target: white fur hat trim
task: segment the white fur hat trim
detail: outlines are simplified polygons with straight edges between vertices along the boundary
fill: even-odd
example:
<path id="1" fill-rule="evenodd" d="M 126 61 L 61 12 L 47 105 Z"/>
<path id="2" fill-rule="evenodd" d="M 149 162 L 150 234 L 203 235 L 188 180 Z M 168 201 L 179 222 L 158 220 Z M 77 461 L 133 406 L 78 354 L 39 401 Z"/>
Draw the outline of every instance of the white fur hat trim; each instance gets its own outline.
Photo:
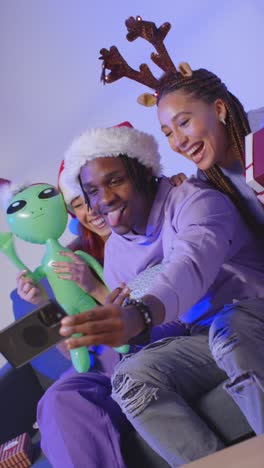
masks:
<path id="1" fill-rule="evenodd" d="M 78 179 L 81 167 L 87 162 L 100 157 L 116 157 L 121 154 L 125 154 L 131 158 L 135 158 L 145 166 L 151 168 L 154 176 L 161 176 L 161 169 L 160 156 L 157 142 L 153 136 L 130 127 L 123 126 L 119 127 L 90 129 L 74 140 L 70 147 L 64 156 L 64 169 L 61 174 L 60 181 L 60 187 L 63 193 L 65 201 L 68 205 L 76 197 L 82 195 Z"/>

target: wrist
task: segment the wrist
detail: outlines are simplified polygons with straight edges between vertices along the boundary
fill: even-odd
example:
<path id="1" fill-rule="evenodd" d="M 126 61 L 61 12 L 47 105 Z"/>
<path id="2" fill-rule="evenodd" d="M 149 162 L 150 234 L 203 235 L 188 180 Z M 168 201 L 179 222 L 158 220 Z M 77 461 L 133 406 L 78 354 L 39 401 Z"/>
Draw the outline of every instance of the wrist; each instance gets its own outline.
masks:
<path id="1" fill-rule="evenodd" d="M 165 320 L 166 310 L 164 305 L 156 296 L 149 294 L 147 294 L 142 297 L 143 302 L 149 307 L 152 313 L 152 326 L 160 325 Z"/>
<path id="2" fill-rule="evenodd" d="M 124 305 L 125 309 L 128 309 L 129 314 L 131 320 L 133 315 L 134 323 L 132 329 L 133 329 L 133 333 L 132 337 L 129 341 L 130 344 L 147 344 L 150 340 L 151 331 L 153 323 L 152 318 L 152 313 L 150 307 L 141 300 L 127 298 Z"/>

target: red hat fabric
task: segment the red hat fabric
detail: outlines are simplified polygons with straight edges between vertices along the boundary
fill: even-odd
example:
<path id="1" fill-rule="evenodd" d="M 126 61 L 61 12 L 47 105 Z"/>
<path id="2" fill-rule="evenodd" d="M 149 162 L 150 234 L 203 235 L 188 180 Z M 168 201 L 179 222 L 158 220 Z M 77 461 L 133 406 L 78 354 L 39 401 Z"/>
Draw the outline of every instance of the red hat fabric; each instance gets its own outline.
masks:
<path id="1" fill-rule="evenodd" d="M 112 128 L 122 127 L 125 126 L 129 128 L 134 128 L 130 122 L 126 121 L 125 121 L 121 123 L 116 125 L 113 127 Z"/>
<path id="2" fill-rule="evenodd" d="M 71 201 L 72 203 L 73 199 L 79 196 L 83 196 L 83 194 L 80 185 L 79 187 L 79 194 L 78 194 L 71 199 L 66 205 L 68 213 L 74 218 L 76 218 L 76 217 L 73 210 L 71 206 Z M 63 194 L 63 191 L 61 187 L 61 176 L 64 170 L 64 160 L 62 160 L 60 165 L 58 174 L 57 183 L 58 190 Z"/>
<path id="3" fill-rule="evenodd" d="M 11 184 L 11 181 L 7 179 L 1 178 L 0 179 L 0 185 L 6 185 Z"/>

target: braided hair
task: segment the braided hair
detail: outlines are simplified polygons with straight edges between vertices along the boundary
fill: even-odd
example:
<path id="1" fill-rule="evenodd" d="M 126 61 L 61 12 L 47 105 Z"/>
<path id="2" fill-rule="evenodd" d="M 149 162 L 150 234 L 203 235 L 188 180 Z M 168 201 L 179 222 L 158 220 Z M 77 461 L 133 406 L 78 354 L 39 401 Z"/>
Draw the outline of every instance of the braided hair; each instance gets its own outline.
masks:
<path id="1" fill-rule="evenodd" d="M 224 103 L 227 110 L 226 123 L 226 128 L 229 140 L 239 157 L 242 168 L 245 169 L 245 160 L 244 156 L 245 148 L 245 137 L 250 131 L 247 115 L 240 101 L 229 91 L 224 83 L 213 73 L 205 69 L 199 69 L 193 71 L 191 76 L 185 76 L 178 72 L 169 74 L 165 74 L 161 77 L 157 91 L 157 105 L 162 97 L 175 91 L 180 90 L 191 96 L 208 104 L 212 103 L 217 99 L 221 99 Z M 242 216 L 251 229 L 258 235 L 261 229 L 263 233 L 263 228 L 257 220 L 252 217 L 252 215 L 246 207 L 243 198 L 231 180 L 224 174 L 219 165 L 215 164 L 212 168 L 202 171 L 208 180 L 220 191 L 228 195 L 239 210 Z"/>

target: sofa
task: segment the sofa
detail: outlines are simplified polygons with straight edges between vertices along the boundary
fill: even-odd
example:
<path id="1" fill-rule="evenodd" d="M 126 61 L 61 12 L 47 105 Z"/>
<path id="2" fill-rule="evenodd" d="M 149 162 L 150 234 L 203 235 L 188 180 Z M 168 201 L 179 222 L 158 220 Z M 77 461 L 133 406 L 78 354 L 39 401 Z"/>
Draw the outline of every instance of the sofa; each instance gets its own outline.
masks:
<path id="1" fill-rule="evenodd" d="M 24 432 L 28 432 L 32 438 L 34 446 L 34 455 L 33 466 L 37 468 L 50 468 L 51 465 L 40 450 L 40 435 L 38 430 L 33 428 L 36 418 L 36 409 L 39 400 L 46 390 L 71 364 L 55 347 L 47 351 L 22 368 L 16 369 L 7 364 L 0 370 L 0 413 L 1 417 L 0 432 L 0 444 Z M 254 435 L 244 416 L 227 393 L 223 389 L 221 384 L 196 401 L 192 403 L 194 410 L 204 418 L 209 426 L 220 436 L 227 446 L 248 438 Z M 154 452 L 132 428 L 123 438 L 121 442 L 125 461 L 128 468 L 165 468 L 170 466 Z M 16 320 L 34 308 L 19 299 L 15 291 L 12 291 L 11 296 L 14 305 L 13 309 Z"/>
<path id="2" fill-rule="evenodd" d="M 14 369 L 7 363 L 0 371 L 0 413 L 1 417 L 0 434 L 0 444 L 24 432 L 28 432 L 31 436 L 34 444 L 34 454 L 33 467 L 38 468 L 50 468 L 51 466 L 40 450 L 40 437 L 38 431 L 32 427 L 36 420 L 36 405 L 47 387 L 54 381 L 42 373 L 33 368 L 30 363 L 19 369 Z M 199 401 L 193 402 L 193 406 L 198 412 L 228 445 L 241 441 L 254 435 L 243 415 L 226 392 L 222 388 L 221 384 L 201 398 Z M 122 441 L 122 448 L 127 467 L 148 468 L 165 468 L 169 465 L 159 457 L 143 440 L 135 431 L 131 430 Z"/>

